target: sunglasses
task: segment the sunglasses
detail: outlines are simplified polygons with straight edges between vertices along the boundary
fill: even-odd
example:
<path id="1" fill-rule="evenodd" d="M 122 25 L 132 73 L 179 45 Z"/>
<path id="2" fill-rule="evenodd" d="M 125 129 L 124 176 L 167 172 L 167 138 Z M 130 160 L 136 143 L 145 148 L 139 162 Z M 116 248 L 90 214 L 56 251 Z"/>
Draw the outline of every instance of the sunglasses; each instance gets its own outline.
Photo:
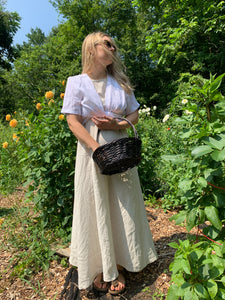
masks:
<path id="1" fill-rule="evenodd" d="M 110 41 L 106 40 L 101 41 L 103 42 L 97 42 L 96 45 L 99 44 L 103 44 L 109 49 L 113 48 L 116 52 L 116 48 Z"/>

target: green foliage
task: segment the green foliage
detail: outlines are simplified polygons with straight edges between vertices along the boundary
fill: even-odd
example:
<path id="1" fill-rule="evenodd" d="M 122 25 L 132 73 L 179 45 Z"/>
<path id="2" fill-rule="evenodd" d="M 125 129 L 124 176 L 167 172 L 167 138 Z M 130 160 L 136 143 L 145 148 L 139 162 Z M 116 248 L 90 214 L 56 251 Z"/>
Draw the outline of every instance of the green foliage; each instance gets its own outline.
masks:
<path id="1" fill-rule="evenodd" d="M 52 229 L 46 228 L 42 218 L 32 211 L 32 206 L 20 207 L 20 204 L 18 207 L 14 207 L 9 215 L 5 217 L 3 224 L 1 226 L 3 237 L 4 238 L 0 248 L 12 252 L 12 257 L 8 267 L 12 266 L 13 272 L 12 270 L 11 276 L 18 277 L 26 281 L 34 274 L 42 271 L 43 275 L 48 272 L 49 265 L 52 260 L 57 258 L 52 248 L 58 239 L 61 243 L 68 242 L 65 236 L 70 236 L 69 232 L 64 230 L 63 233 L 59 226 L 54 229 L 54 233 Z"/>
<path id="2" fill-rule="evenodd" d="M 15 116 L 18 121 L 14 128 L 9 128 L 9 132 L 8 136 L 1 137 L 2 143 L 7 142 L 9 147 L 2 148 L 1 158 L 2 162 L 1 169 L 2 184 L 6 190 L 11 183 L 13 189 L 17 185 L 21 184 L 21 180 L 25 181 L 24 186 L 28 187 L 27 197 L 34 201 L 36 210 L 41 212 L 41 216 L 44 221 L 45 226 L 53 227 L 59 224 L 66 226 L 71 223 L 74 185 L 73 181 L 74 175 L 74 164 L 76 149 L 76 142 L 75 138 L 69 129 L 66 121 L 64 115 L 60 115 L 64 93 L 60 93 L 60 97 L 56 95 L 53 101 L 54 92 L 47 92 L 46 97 L 41 97 L 38 102 L 33 103 L 33 112 L 29 114 L 27 111 L 18 111 Z M 64 89 L 61 84 L 61 89 Z"/>
<path id="3" fill-rule="evenodd" d="M 186 0 L 188 1 L 172 1 L 168 0 L 156 1 L 134 0 L 133 4 L 138 13 L 142 18 L 146 25 L 142 27 L 145 32 L 146 42 L 146 47 L 148 54 L 152 60 L 151 67 L 152 81 L 155 87 L 154 93 L 151 97 L 158 106 L 163 103 L 163 107 L 173 99 L 178 86 L 176 81 L 182 73 L 187 72 L 195 75 L 200 74 L 205 78 L 209 78 L 209 73 L 220 75 L 225 72 L 224 64 L 225 52 L 223 42 L 225 37 L 224 24 L 224 1 L 211 0 L 207 1 L 202 0 L 196 1 Z"/>
<path id="4" fill-rule="evenodd" d="M 172 248 L 177 249 L 174 261 L 170 264 L 170 269 L 173 273 L 171 279 L 173 283 L 170 287 L 166 299 L 170 300 L 179 299 L 211 299 L 215 300 L 224 299 L 224 288 L 225 278 L 224 274 L 225 270 L 225 248 L 222 243 L 218 244 L 205 242 L 192 243 L 188 240 L 183 241 L 179 240 L 179 244 L 174 242 L 169 244 Z"/>
<path id="5" fill-rule="evenodd" d="M 74 159 L 75 161 L 76 143 L 75 138 L 69 129 L 66 121 L 60 112 L 63 100 L 56 96 L 55 99 L 48 100 L 42 97 L 37 105 L 41 105 L 41 110 L 37 113 L 31 113 L 27 119 L 29 125 L 24 131 L 19 146 L 19 151 L 22 159 L 20 161 L 27 164 L 24 170 L 24 174 L 28 181 L 24 184 L 29 184 L 28 194 L 35 203 L 37 208 L 41 210 L 45 225 L 49 222 L 48 226 L 53 226 L 60 222 L 62 226 L 66 226 L 69 221 L 71 221 L 73 197 Z"/>
<path id="6" fill-rule="evenodd" d="M 151 199 L 154 194 L 157 198 L 165 194 L 164 193 L 168 191 L 170 179 L 173 174 L 173 170 L 165 167 L 165 162 L 161 160 L 161 156 L 173 151 L 174 154 L 180 153 L 181 149 L 183 150 L 183 146 L 180 141 L 177 135 L 173 133 L 173 128 L 169 127 L 168 123 L 165 123 L 160 120 L 156 119 L 154 116 L 156 112 L 153 108 L 148 108 L 144 107 L 143 109 L 139 110 L 140 117 L 137 125 L 136 126 L 138 132 L 142 140 L 142 159 L 140 164 L 138 167 L 140 179 L 143 191 L 146 199 L 150 198 Z"/>
<path id="7" fill-rule="evenodd" d="M 14 129 L 9 127 L 7 123 L 7 125 L 0 123 L 0 140 L 1 144 L 0 155 L 0 193 L 3 194 L 7 194 L 14 191 L 15 189 L 22 180 L 23 178 L 22 166 L 19 162 L 19 157 L 17 151 L 17 139 L 13 138 Z M 2 144 L 7 141 L 9 145 L 6 149 L 2 148 Z"/>
<path id="8" fill-rule="evenodd" d="M 13 37 L 18 29 L 20 20 L 21 19 L 17 13 L 13 12 L 6 12 L 2 4 L 0 7 L 0 74 L 1 76 L 2 69 L 10 69 L 10 62 L 12 62 L 15 57 L 16 52 L 14 47 L 12 45 L 13 41 Z M 0 80 L 2 79 L 0 75 Z"/>
<path id="9" fill-rule="evenodd" d="M 224 270 L 225 266 L 224 261 L 225 256 L 224 245 L 225 232 L 224 228 L 225 220 L 225 187 L 224 183 L 225 175 L 225 167 L 224 163 L 225 157 L 225 140 L 224 109 L 225 97 L 218 91 L 225 74 L 217 77 L 211 75 L 209 80 L 197 80 L 195 85 L 188 92 L 187 98 L 182 100 L 183 106 L 183 110 L 187 112 L 174 120 L 179 124 L 183 124 L 183 130 L 179 134 L 181 139 L 188 142 L 188 151 L 182 155 L 189 161 L 189 165 L 178 182 L 178 191 L 172 196 L 177 197 L 186 202 L 186 210 L 182 211 L 172 218 L 178 225 L 186 220 L 186 227 L 189 232 L 194 227 L 203 224 L 207 221 L 211 224 L 204 227 L 202 234 L 214 243 L 207 242 L 196 244 L 190 244 L 189 240 L 182 242 L 178 245 L 171 245 L 178 249 L 175 257 L 175 261 L 171 264 L 171 269 L 173 273 L 172 280 L 175 284 L 171 286 L 170 290 L 168 294 L 168 299 L 180 299 L 189 299 L 224 299 Z M 177 156 L 175 160 L 181 158 Z"/>

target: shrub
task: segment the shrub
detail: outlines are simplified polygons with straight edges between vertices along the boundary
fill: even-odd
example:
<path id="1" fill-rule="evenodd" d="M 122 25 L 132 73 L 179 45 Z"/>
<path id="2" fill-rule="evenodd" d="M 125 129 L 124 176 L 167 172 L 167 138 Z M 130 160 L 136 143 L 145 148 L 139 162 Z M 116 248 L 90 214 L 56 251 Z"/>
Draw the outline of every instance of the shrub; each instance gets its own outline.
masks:
<path id="1" fill-rule="evenodd" d="M 171 244 L 171 246 L 177 249 L 174 262 L 171 264 L 170 268 L 173 273 L 172 278 L 173 284 L 169 290 L 167 299 L 225 299 L 225 292 L 224 285 L 225 279 L 224 275 L 225 269 L 225 249 L 224 245 L 225 231 L 225 180 L 225 125 L 224 123 L 225 97 L 218 91 L 225 73 L 217 78 L 211 75 L 209 80 L 202 79 L 197 81 L 189 91 L 185 108 L 190 114 L 185 114 L 177 119 L 177 123 L 183 123 L 190 124 L 189 128 L 184 126 L 183 130 L 180 134 L 180 138 L 188 141 L 189 149 L 183 156 L 189 161 L 189 168 L 180 179 L 178 183 L 179 195 L 186 203 L 186 209 L 171 219 L 174 219 L 178 225 L 186 220 L 187 231 L 190 231 L 193 227 L 198 226 L 200 236 L 200 243 L 195 244 L 191 239 L 177 244 Z M 204 224 L 202 231 L 199 226 Z M 206 220 L 209 224 L 205 224 Z"/>
<path id="2" fill-rule="evenodd" d="M 24 185 L 28 185 L 28 191 L 27 196 L 34 201 L 36 208 L 40 211 L 43 218 L 45 226 L 53 226 L 60 223 L 65 226 L 71 223 L 73 199 L 73 192 L 74 164 L 76 148 L 76 142 L 75 138 L 69 129 L 64 116 L 60 114 L 62 103 L 62 99 L 58 96 L 49 100 L 49 95 L 54 95 L 54 90 L 47 93 L 48 99 L 43 97 L 34 102 L 34 110 L 30 115 L 25 112 L 20 114 L 20 118 L 23 119 L 24 124 L 23 133 L 20 137 L 17 150 L 20 158 L 20 163 L 23 163 L 25 166 L 23 170 L 26 181 Z"/>

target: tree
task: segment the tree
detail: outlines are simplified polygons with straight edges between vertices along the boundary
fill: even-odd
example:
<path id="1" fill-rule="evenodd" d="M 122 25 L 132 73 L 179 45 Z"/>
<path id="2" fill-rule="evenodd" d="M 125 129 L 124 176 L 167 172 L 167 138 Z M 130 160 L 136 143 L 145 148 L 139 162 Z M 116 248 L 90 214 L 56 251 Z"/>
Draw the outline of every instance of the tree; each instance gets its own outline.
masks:
<path id="1" fill-rule="evenodd" d="M 45 34 L 44 33 L 40 28 L 36 27 L 34 30 L 32 27 L 30 34 L 29 32 L 26 36 L 28 37 L 28 44 L 32 45 L 33 46 L 37 46 L 35 45 L 39 46 L 43 45 L 46 40 Z"/>
<path id="2" fill-rule="evenodd" d="M 225 35 L 224 17 L 225 13 L 224 1 L 212 0 L 206 1 L 202 0 L 194 1 L 190 0 L 184 1 L 175 0 L 177 1 L 167 0 L 157 1 L 135 0 L 133 3 L 140 14 L 142 14 L 148 25 L 146 37 L 146 47 L 150 57 L 155 62 L 155 72 L 162 75 L 157 79 L 163 84 L 156 86 L 160 97 L 164 87 L 169 89 L 166 93 L 169 102 L 177 88 L 176 82 L 182 73 L 200 74 L 205 78 L 209 78 L 210 74 L 221 74 L 225 72 L 225 49 L 224 45 Z"/>
<path id="3" fill-rule="evenodd" d="M 19 23 L 21 18 L 19 16 L 16 12 L 8 12 L 4 10 L 3 4 L 4 3 L 0 2 L 0 68 L 7 69 L 11 68 L 10 67 L 10 62 L 13 62 L 14 59 L 16 54 L 15 48 L 12 45 L 14 36 L 19 27 Z"/>

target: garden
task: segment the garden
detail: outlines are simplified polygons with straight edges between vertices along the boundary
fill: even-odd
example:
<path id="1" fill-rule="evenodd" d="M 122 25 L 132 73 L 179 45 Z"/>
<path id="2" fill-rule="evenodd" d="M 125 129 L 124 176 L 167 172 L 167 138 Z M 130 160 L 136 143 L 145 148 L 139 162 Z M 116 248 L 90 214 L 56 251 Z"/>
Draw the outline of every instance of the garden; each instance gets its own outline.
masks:
<path id="1" fill-rule="evenodd" d="M 58 28 L 54 28 L 50 36 L 45 37 L 37 30 L 31 31 L 29 42 L 18 47 L 11 70 L 1 66 L 0 131 L 0 184 L 1 276 L 0 294 L 7 299 L 59 299 L 69 269 L 68 258 L 58 254 L 55 248 L 67 248 L 70 242 L 73 202 L 74 165 L 76 157 L 76 139 L 69 130 L 65 117 L 61 113 L 67 77 L 80 72 L 80 49 L 83 38 L 93 28 L 111 33 L 118 43 L 131 81 L 135 83 L 135 94 L 141 105 L 139 112 L 139 123 L 135 126 L 142 141 L 142 159 L 138 169 L 149 222 L 159 255 L 159 260 L 138 274 L 129 274 L 128 283 L 130 290 L 119 299 L 194 299 L 225 299 L 225 95 L 225 78 L 223 37 L 225 37 L 224 26 L 224 1 L 211 1 L 207 4 L 203 1 L 197 5 L 189 1 L 175 5 L 169 1 L 150 4 L 145 1 L 121 1 L 102 3 L 98 1 L 71 2 L 63 1 L 52 1 L 54 5 L 66 19 Z M 125 21 L 133 19 L 132 25 L 128 28 Z M 93 24 L 85 13 L 95 17 Z M 111 24 L 107 23 L 109 13 L 111 17 Z"/>

